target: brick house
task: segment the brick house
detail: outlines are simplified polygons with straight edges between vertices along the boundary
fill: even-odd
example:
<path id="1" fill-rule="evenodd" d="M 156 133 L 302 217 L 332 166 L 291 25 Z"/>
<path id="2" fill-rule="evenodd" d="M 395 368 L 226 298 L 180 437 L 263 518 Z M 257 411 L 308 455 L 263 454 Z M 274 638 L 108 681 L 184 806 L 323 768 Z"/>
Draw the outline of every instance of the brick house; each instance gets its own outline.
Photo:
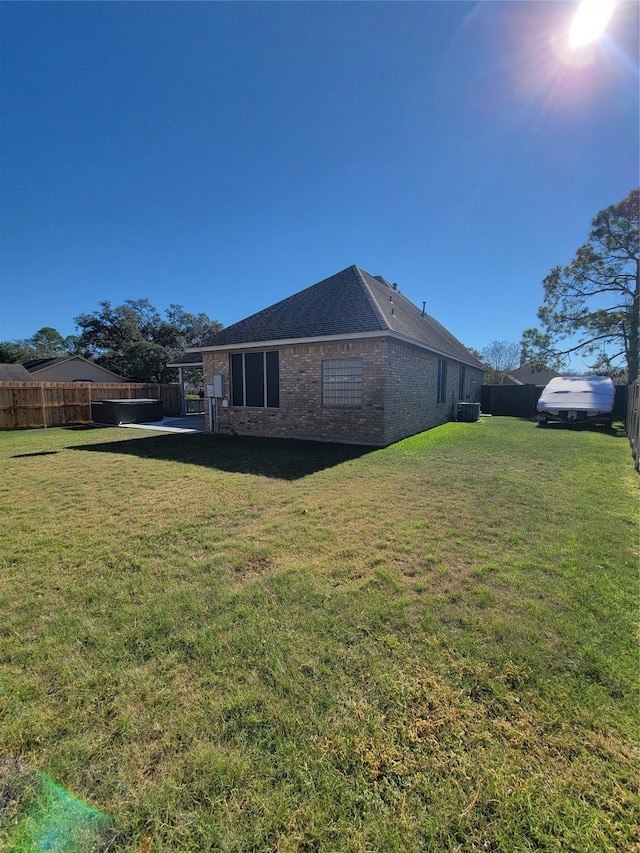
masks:
<path id="1" fill-rule="evenodd" d="M 196 349 L 202 356 L 205 385 L 216 385 L 219 396 L 211 404 L 215 432 L 248 435 L 296 438 L 383 446 L 453 419 L 458 401 L 479 402 L 483 373 L 482 364 L 437 321 L 411 303 L 400 291 L 381 276 L 373 276 L 354 265 L 218 332 Z"/>

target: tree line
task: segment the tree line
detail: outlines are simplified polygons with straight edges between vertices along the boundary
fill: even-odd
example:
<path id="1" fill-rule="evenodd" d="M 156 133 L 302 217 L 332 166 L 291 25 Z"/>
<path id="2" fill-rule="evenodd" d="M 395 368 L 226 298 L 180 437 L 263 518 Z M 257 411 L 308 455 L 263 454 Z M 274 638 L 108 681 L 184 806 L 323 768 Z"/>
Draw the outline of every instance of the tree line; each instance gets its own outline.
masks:
<path id="1" fill-rule="evenodd" d="M 147 299 L 127 300 L 121 305 L 114 307 L 107 301 L 101 302 L 98 310 L 75 318 L 77 334 L 64 337 L 53 327 L 43 327 L 28 339 L 0 342 L 0 363 L 24 363 L 34 359 L 59 356 L 67 354 L 80 355 L 132 381 L 143 382 L 167 382 L 175 380 L 176 369 L 167 368 L 167 364 L 184 353 L 188 347 L 197 346 L 207 337 L 222 329 L 222 324 L 210 318 L 204 313 L 193 314 L 185 311 L 181 305 L 172 304 L 161 314 Z"/>
<path id="2" fill-rule="evenodd" d="M 634 381 L 639 376 L 640 298 L 640 191 L 637 187 L 622 201 L 599 212 L 593 219 L 587 242 L 578 249 L 571 264 L 553 268 L 543 281 L 543 301 L 537 315 L 541 326 L 525 329 L 519 344 L 496 340 L 476 354 L 487 368 L 486 382 L 499 383 L 513 370 L 520 366 L 566 370 L 571 355 L 582 355 L 592 372 L 612 375 Z M 195 315 L 172 303 L 162 316 L 146 299 L 128 300 L 114 308 L 109 301 L 101 302 L 99 310 L 74 318 L 78 334 L 64 338 L 55 328 L 45 327 L 26 340 L 0 342 L 0 362 L 24 362 L 36 358 L 67 353 L 83 355 L 131 380 L 147 382 L 172 381 L 175 372 L 165 366 L 189 347 L 198 346 L 204 338 L 220 330 L 223 325 L 202 313 Z"/>

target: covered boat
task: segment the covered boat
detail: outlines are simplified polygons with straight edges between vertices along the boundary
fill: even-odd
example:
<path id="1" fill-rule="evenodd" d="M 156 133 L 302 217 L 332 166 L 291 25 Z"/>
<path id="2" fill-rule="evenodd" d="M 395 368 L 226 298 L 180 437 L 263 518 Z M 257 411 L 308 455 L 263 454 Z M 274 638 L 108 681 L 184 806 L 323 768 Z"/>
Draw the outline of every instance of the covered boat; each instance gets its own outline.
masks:
<path id="1" fill-rule="evenodd" d="M 537 403 L 537 418 L 541 426 L 551 421 L 558 421 L 570 423 L 590 422 L 611 427 L 615 393 L 615 387 L 610 377 L 600 376 L 575 377 L 560 377 L 552 379 L 545 387 Z"/>

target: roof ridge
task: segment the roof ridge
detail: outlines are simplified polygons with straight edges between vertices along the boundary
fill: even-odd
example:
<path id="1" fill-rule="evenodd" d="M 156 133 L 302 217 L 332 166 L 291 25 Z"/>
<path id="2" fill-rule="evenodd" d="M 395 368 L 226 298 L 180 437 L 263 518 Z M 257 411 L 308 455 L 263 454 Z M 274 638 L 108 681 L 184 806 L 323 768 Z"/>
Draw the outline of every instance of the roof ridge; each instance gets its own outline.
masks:
<path id="1" fill-rule="evenodd" d="M 373 278 L 367 271 L 363 270 L 357 265 L 353 265 L 353 266 L 364 289 L 365 294 L 375 314 L 378 321 L 385 330 L 393 331 L 381 310 L 379 305 L 363 273 Z"/>
<path id="2" fill-rule="evenodd" d="M 436 319 L 426 314 L 393 284 L 375 277 L 357 265 L 352 264 L 346 268 L 279 301 L 229 326 L 200 343 L 198 350 L 245 346 L 254 347 L 266 341 L 272 346 L 279 341 L 342 338 L 349 335 L 394 335 L 465 363 L 475 364 L 476 360 L 463 344 Z"/>

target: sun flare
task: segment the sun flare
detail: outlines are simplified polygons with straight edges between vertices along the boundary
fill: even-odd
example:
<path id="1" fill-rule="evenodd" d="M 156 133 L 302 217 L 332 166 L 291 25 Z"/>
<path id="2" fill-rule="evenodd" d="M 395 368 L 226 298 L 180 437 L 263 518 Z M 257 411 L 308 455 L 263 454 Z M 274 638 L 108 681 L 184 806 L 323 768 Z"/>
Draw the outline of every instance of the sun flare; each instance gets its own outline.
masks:
<path id="1" fill-rule="evenodd" d="M 585 46 L 597 40 L 603 33 L 613 13 L 617 0 L 582 0 L 573 18 L 569 34 L 569 46 L 575 50 Z"/>

